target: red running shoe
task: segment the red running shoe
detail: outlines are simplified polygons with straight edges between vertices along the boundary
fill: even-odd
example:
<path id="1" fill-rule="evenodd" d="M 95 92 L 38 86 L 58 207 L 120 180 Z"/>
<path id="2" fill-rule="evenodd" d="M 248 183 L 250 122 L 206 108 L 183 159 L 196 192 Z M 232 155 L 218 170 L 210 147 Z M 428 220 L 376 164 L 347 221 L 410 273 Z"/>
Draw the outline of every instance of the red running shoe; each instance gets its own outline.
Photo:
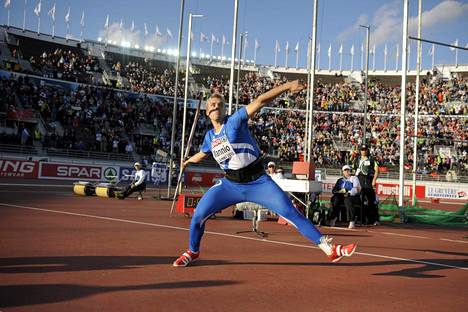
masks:
<path id="1" fill-rule="evenodd" d="M 195 253 L 190 251 L 191 250 L 188 250 L 182 254 L 178 259 L 173 262 L 173 267 L 185 267 L 189 265 L 191 263 L 195 261 L 199 258 L 199 253 Z"/>
<path id="2" fill-rule="evenodd" d="M 348 257 L 352 256 L 355 251 L 357 247 L 357 245 L 353 243 L 354 244 L 344 245 L 346 246 L 340 245 L 332 245 L 332 253 L 328 256 L 331 261 L 335 263 L 335 262 L 339 262 L 343 257 Z"/>
<path id="3" fill-rule="evenodd" d="M 320 239 L 320 243 L 318 245 L 319 248 L 322 249 L 332 262 L 336 262 L 340 261 L 343 257 L 348 257 L 352 256 L 355 251 L 357 247 L 357 245 L 353 243 L 354 244 L 344 245 L 346 246 L 331 244 L 331 241 L 333 239 L 326 236 L 322 236 Z"/>

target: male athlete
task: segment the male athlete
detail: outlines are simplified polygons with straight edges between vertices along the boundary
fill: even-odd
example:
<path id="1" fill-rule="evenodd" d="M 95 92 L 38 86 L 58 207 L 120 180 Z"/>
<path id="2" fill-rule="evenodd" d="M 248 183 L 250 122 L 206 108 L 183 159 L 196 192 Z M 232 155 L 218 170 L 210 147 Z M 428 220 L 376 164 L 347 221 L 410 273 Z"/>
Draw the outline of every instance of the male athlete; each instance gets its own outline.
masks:
<path id="1" fill-rule="evenodd" d="M 306 87 L 297 80 L 276 87 L 258 97 L 249 105 L 240 109 L 230 116 L 226 116 L 223 97 L 218 94 L 214 94 L 207 100 L 206 114 L 211 120 L 214 129 L 207 131 L 200 151 L 184 162 L 184 167 L 191 163 L 198 163 L 211 153 L 220 166 L 225 172 L 225 177 L 220 180 L 205 193 L 196 207 L 190 226 L 190 240 L 189 249 L 173 262 L 173 267 L 184 267 L 199 258 L 199 252 L 200 242 L 204 232 L 206 222 L 211 216 L 227 207 L 240 202 L 253 202 L 268 208 L 278 214 L 296 227 L 304 236 L 318 245 L 333 262 L 337 262 L 343 257 L 352 255 L 356 248 L 356 243 L 344 246 L 331 244 L 331 239 L 321 235 L 311 222 L 295 209 L 291 201 L 285 193 L 264 171 L 259 149 L 248 128 L 248 119 L 252 117 L 265 105 L 273 100 L 284 92 L 298 93 Z"/>

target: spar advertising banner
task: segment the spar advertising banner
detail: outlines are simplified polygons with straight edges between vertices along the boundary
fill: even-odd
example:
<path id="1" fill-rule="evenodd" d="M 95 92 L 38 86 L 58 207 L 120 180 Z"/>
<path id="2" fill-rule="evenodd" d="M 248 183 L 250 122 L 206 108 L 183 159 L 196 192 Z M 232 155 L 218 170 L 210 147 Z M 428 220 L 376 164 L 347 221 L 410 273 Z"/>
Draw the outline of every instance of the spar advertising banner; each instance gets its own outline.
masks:
<path id="1" fill-rule="evenodd" d="M 455 186 L 451 185 L 443 186 L 445 185 L 431 185 L 426 187 L 425 196 L 429 198 L 452 199 L 463 199 L 468 200 L 468 187 Z"/>
<path id="2" fill-rule="evenodd" d="M 17 178 L 36 179 L 38 178 L 39 166 L 39 162 L 35 161 L 15 160 L 9 159 L 0 159 L 0 178 Z"/>
<path id="3" fill-rule="evenodd" d="M 168 179 L 168 173 L 169 169 L 166 163 L 154 163 L 151 168 L 142 168 L 146 173 L 146 182 L 148 183 L 163 184 L 167 183 Z M 120 181 L 132 181 L 134 175 L 136 171 L 133 167 L 120 167 L 119 171 L 119 175 Z"/>
<path id="4" fill-rule="evenodd" d="M 48 179 L 71 180 L 101 180 L 102 176 L 103 170 L 102 166 L 96 165 L 89 165 L 64 163 L 46 162 L 42 162 L 40 167 L 39 176 L 40 179 Z"/>

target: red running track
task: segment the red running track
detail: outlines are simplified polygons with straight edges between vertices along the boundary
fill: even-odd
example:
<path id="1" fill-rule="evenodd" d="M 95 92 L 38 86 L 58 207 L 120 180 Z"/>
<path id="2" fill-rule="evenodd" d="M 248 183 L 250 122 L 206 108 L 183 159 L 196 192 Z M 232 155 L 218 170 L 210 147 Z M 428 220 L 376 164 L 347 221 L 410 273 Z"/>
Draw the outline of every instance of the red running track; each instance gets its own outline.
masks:
<path id="1" fill-rule="evenodd" d="M 353 257 L 336 264 L 329 263 L 325 256 L 292 228 L 267 221 L 260 224 L 261 230 L 270 233 L 266 240 L 251 233 L 236 235 L 237 231 L 250 230 L 251 222 L 232 219 L 228 210 L 216 219 L 208 221 L 202 248 L 202 259 L 189 268 L 173 268 L 171 262 L 187 247 L 189 219 L 179 215 L 169 218 L 170 202 L 152 200 L 149 193 L 142 202 L 132 197 L 124 201 L 93 197 L 79 197 L 72 194 L 71 187 L 2 185 L 0 189 L 0 311 L 283 311 L 464 311 L 468 303 L 468 228 L 451 228 L 395 224 L 386 224 L 376 227 L 351 230 L 323 227 L 320 231 L 334 237 L 337 242 L 348 243 L 354 241 L 358 243 L 358 251 Z"/>

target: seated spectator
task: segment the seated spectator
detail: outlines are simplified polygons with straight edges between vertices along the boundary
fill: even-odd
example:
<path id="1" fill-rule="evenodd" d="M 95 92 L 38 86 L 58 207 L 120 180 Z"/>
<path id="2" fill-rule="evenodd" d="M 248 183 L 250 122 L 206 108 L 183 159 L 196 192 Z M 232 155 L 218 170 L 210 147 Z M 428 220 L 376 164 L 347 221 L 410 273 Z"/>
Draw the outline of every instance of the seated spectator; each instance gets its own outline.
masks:
<path id="1" fill-rule="evenodd" d="M 146 190 L 146 173 L 142 168 L 141 164 L 137 162 L 133 165 L 136 171 L 132 183 L 121 193 L 117 192 L 115 196 L 119 199 L 124 199 L 133 193 L 137 191 L 141 191 Z M 138 199 L 140 200 L 142 199 L 140 195 L 139 195 Z"/>
<path id="2" fill-rule="evenodd" d="M 350 166 L 346 165 L 342 167 L 343 176 L 338 179 L 332 191 L 333 195 L 331 199 L 332 209 L 330 217 L 330 226 L 334 226 L 341 208 L 344 205 L 346 209 L 347 217 L 349 224 L 348 228 L 352 229 L 355 228 L 356 213 L 355 212 L 355 206 L 361 204 L 360 195 L 361 188 L 359 180 L 356 176 L 351 175 L 351 170 Z"/>

